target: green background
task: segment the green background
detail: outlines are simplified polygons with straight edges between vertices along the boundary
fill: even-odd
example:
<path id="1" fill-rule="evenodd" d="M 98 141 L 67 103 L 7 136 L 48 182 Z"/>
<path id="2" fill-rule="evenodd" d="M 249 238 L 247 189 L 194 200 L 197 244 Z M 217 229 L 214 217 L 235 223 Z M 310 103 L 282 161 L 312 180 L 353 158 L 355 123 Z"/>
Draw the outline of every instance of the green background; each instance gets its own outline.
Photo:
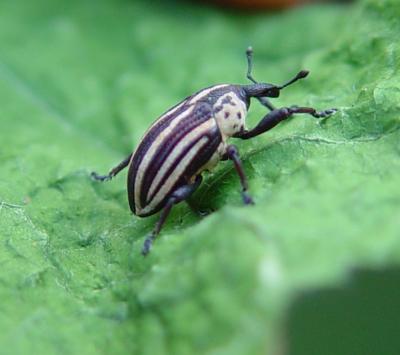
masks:
<path id="1" fill-rule="evenodd" d="M 396 0 L 365 0 L 349 6 L 314 5 L 278 13 L 238 13 L 183 2 L 107 1 L 62 1 L 38 0 L 30 2 L 3 0 L 0 7 L 0 353 L 9 354 L 320 354 L 328 354 L 328 341 L 340 342 L 340 324 L 331 340 L 318 335 L 317 331 L 338 325 L 321 316 L 340 301 L 341 293 L 357 288 L 358 281 L 346 281 L 356 267 L 380 268 L 400 262 L 400 41 L 400 3 Z M 202 220 L 184 204 L 175 207 L 151 254 L 145 259 L 139 254 L 143 242 L 158 216 L 141 219 L 130 216 L 125 189 L 125 172 L 106 185 L 89 180 L 92 169 L 104 173 L 130 153 L 150 123 L 166 109 L 198 89 L 220 82 L 246 83 L 244 50 L 251 43 L 255 52 L 255 78 L 279 84 L 303 68 L 311 71 L 310 77 L 285 90 L 276 105 L 309 105 L 321 109 L 337 107 L 340 112 L 322 121 L 300 114 L 267 134 L 246 142 L 238 142 L 256 206 L 242 207 L 238 179 L 230 162 L 222 162 L 192 199 L 198 208 L 216 211 Z M 357 316 L 345 334 L 359 336 L 335 354 L 357 354 L 357 344 L 377 340 L 373 333 L 357 335 Z M 309 290 L 345 283 L 344 290 L 331 292 L 331 303 L 312 301 L 320 297 Z M 254 101 L 248 117 L 248 127 L 253 127 L 266 111 Z M 397 289 L 373 282 L 365 290 L 380 290 L 392 301 Z M 387 303 L 379 291 L 359 313 Z M 360 300 L 353 297 L 342 321 Z M 393 329 L 386 317 L 378 317 L 384 328 Z M 387 310 L 389 318 L 398 304 Z M 324 350 L 312 350 L 319 342 Z"/>

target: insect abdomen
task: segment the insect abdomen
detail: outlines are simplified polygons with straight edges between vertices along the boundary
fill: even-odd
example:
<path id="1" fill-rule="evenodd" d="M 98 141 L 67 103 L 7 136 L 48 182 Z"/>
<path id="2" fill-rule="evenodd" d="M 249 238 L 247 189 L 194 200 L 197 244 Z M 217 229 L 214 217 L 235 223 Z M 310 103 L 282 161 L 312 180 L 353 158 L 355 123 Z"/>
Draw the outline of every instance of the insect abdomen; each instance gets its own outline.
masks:
<path id="1" fill-rule="evenodd" d="M 191 103 L 187 101 L 176 107 L 169 117 L 164 114 L 150 129 L 145 135 L 134 154 L 131 161 L 128 176 L 128 194 L 129 202 L 132 212 L 139 216 L 147 216 L 158 212 L 165 204 L 172 191 L 178 187 L 191 182 L 201 167 L 207 164 L 221 142 L 221 136 L 209 104 L 203 102 Z"/>

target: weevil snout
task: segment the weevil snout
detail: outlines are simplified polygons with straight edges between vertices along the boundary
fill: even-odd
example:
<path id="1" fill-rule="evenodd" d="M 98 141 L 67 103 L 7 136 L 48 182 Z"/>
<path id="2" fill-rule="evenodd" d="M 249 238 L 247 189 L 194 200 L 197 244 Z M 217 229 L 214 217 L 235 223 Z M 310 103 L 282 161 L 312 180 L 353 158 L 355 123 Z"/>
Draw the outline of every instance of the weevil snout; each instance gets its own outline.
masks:
<path id="1" fill-rule="evenodd" d="M 306 77 L 310 72 L 306 70 L 302 70 L 296 74 L 296 76 L 282 85 L 277 85 L 265 83 L 258 83 L 253 79 L 254 84 L 247 85 L 243 86 L 244 89 L 248 97 L 254 97 L 258 98 L 267 97 L 276 98 L 280 96 L 280 90 L 292 84 L 297 81 Z M 248 77 L 252 79 L 250 73 L 248 73 Z"/>
<path id="2" fill-rule="evenodd" d="M 263 97 L 269 97 L 274 98 L 279 97 L 280 94 L 280 90 L 282 87 L 271 84 L 265 83 L 255 83 L 257 84 L 244 85 L 243 88 L 245 91 L 248 97 L 254 97 L 258 98 Z"/>
<path id="3" fill-rule="evenodd" d="M 282 88 L 274 85 L 268 84 L 264 84 L 269 87 L 266 90 L 266 92 L 264 96 L 274 98 L 276 98 L 280 96 L 280 89 Z"/>

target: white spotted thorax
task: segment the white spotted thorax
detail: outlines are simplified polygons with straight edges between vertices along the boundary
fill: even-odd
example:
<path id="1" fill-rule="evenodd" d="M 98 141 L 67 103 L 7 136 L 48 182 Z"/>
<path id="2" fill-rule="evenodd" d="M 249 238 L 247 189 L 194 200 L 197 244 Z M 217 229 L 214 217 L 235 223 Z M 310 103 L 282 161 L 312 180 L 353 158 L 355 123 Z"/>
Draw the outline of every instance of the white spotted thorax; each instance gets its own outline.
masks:
<path id="1" fill-rule="evenodd" d="M 220 97 L 216 102 L 214 106 L 214 117 L 216 121 L 220 131 L 222 138 L 224 142 L 230 137 L 239 132 L 245 130 L 245 121 L 247 113 L 247 109 L 245 103 L 233 92 L 228 92 Z"/>

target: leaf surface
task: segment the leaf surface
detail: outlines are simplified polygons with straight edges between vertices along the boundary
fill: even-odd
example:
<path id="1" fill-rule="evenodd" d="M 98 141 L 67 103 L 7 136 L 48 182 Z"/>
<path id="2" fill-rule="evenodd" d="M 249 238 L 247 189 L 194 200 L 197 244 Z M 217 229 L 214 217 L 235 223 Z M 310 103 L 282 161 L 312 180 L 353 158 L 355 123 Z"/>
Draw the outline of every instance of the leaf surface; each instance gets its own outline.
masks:
<path id="1" fill-rule="evenodd" d="M 398 262 L 400 257 L 400 139 L 400 81 L 398 72 L 400 7 L 395 0 L 369 0 L 349 6 L 315 5 L 275 14 L 243 15 L 176 2 L 82 1 L 56 2 L 40 0 L 30 3 L 3 0 L 0 5 L 0 163 L 0 251 L 1 347 L 14 354 L 38 353 L 55 354 L 263 354 L 278 349 L 280 341 L 280 323 L 291 300 L 300 290 L 339 282 L 356 266 L 376 267 Z M 309 105 L 322 109 L 336 106 L 340 111 L 325 121 L 299 115 L 269 133 L 247 142 L 238 142 L 256 206 L 242 207 L 238 179 L 229 161 L 221 163 L 192 198 L 196 207 L 215 211 L 201 220 L 184 204 L 176 206 L 150 256 L 144 260 L 140 254 L 141 244 L 158 217 L 142 219 L 132 217 L 127 204 L 124 172 L 110 183 L 101 184 L 90 181 L 90 170 L 105 172 L 129 154 L 148 126 L 163 111 L 194 91 L 218 82 L 245 82 L 245 48 L 251 43 L 255 50 L 255 77 L 280 84 L 304 67 L 312 71 L 309 78 L 284 91 L 277 105 Z M 253 102 L 247 124 L 253 127 L 266 111 Z"/>

